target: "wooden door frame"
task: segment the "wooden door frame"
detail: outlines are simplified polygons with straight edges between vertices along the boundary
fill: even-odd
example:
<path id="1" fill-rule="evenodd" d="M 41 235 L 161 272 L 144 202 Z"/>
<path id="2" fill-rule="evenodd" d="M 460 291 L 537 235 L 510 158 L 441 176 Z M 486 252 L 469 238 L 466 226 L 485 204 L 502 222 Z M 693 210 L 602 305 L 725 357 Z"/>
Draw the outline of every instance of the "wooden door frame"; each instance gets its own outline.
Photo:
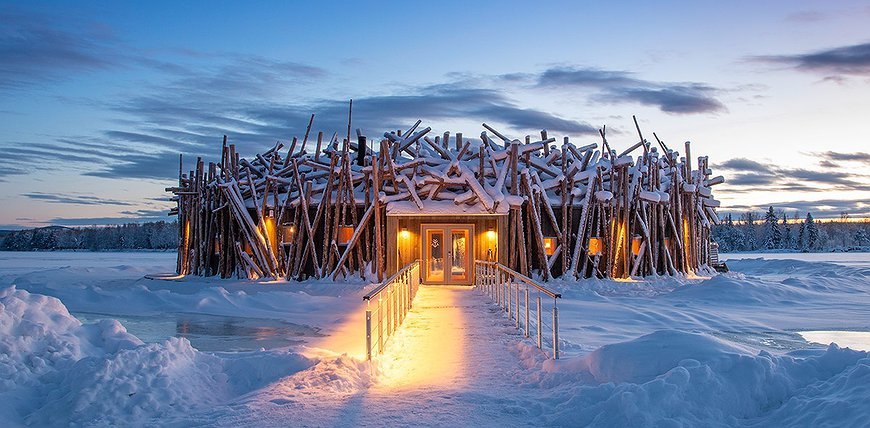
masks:
<path id="1" fill-rule="evenodd" d="M 427 239 L 427 231 L 433 229 L 440 230 L 444 232 L 445 248 L 447 252 L 446 241 L 447 237 L 451 234 L 454 229 L 464 230 L 468 230 L 468 236 L 466 252 L 467 256 L 466 267 L 467 276 L 465 281 L 457 282 L 451 280 L 451 276 L 448 268 L 452 262 L 452 235 L 451 238 L 451 247 L 449 251 L 449 261 L 447 254 L 444 255 L 444 280 L 436 283 L 450 285 L 472 285 L 474 278 L 474 272 L 473 272 L 475 253 L 475 225 L 472 223 L 422 223 L 420 232 L 421 240 L 420 244 L 421 254 L 421 260 L 423 264 L 422 275 L 422 281 L 426 284 L 436 284 L 428 281 L 429 269 L 428 257 L 429 251 Z"/>

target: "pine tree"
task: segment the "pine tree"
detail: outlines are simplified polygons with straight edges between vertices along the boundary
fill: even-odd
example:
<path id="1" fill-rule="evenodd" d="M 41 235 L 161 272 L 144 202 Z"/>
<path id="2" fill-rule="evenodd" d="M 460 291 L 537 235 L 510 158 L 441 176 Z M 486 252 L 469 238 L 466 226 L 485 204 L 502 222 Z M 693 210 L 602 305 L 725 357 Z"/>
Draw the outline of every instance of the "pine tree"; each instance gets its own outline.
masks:
<path id="1" fill-rule="evenodd" d="M 743 231 L 744 250 L 753 251 L 758 249 L 758 242 L 756 234 L 755 222 L 757 218 L 755 212 L 748 211 L 742 215 L 743 225 Z"/>
<path id="2" fill-rule="evenodd" d="M 806 251 L 806 221 L 800 223 L 797 239 L 796 248 L 802 251 Z"/>
<path id="3" fill-rule="evenodd" d="M 857 228 L 855 235 L 855 241 L 856 245 L 861 246 L 870 246 L 870 235 L 866 229 L 862 228 Z"/>
<path id="4" fill-rule="evenodd" d="M 764 245 L 766 249 L 779 249 L 782 245 L 782 236 L 781 231 L 779 228 L 778 219 L 772 206 L 771 206 L 764 217 Z"/>
<path id="5" fill-rule="evenodd" d="M 783 213 L 782 216 L 781 223 L 783 231 L 782 248 L 790 249 L 794 249 L 794 238 L 791 225 L 787 221 L 787 214 Z"/>
<path id="6" fill-rule="evenodd" d="M 812 215 L 808 211 L 804 224 L 806 231 L 805 233 L 806 237 L 806 246 L 805 248 L 810 250 L 815 249 L 819 236 L 819 231 L 813 219 Z"/>

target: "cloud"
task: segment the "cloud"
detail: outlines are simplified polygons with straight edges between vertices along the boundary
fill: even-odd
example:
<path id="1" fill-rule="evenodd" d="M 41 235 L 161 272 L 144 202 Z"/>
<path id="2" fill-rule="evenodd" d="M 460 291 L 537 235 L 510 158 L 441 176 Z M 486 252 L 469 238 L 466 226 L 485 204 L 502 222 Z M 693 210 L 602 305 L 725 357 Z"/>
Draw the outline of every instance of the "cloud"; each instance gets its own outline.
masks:
<path id="1" fill-rule="evenodd" d="M 79 194 L 66 194 L 54 193 L 32 192 L 30 193 L 24 193 L 21 195 L 33 199 L 52 203 L 86 205 L 102 205 L 129 206 L 137 205 L 132 202 L 106 198 L 91 195 Z"/>
<path id="2" fill-rule="evenodd" d="M 796 169 L 781 169 L 778 171 L 781 176 L 787 179 L 795 179 L 802 180 L 817 184 L 821 184 L 842 185 L 850 187 L 854 186 L 857 187 L 862 184 L 854 180 L 855 175 L 844 172 L 832 171 L 818 171 L 798 168 Z"/>
<path id="3" fill-rule="evenodd" d="M 538 85 L 544 87 L 572 87 L 581 86 L 599 89 L 617 86 L 648 86 L 646 82 L 631 78 L 628 72 L 603 70 L 592 68 L 566 68 L 561 67 L 548 69 L 539 75 L 538 80 Z"/>
<path id="4" fill-rule="evenodd" d="M 842 171 L 820 170 L 801 168 L 786 168 L 769 165 L 745 158 L 732 158 L 713 166 L 735 174 L 728 176 L 726 184 L 730 192 L 773 191 L 827 191 L 831 190 L 854 191 L 865 191 L 870 190 L 870 183 L 866 182 L 867 175 Z M 860 152 L 856 153 L 845 153 L 827 152 L 820 155 L 829 159 L 839 159 L 862 160 L 864 155 Z M 825 159 L 821 162 L 823 167 L 830 161 Z"/>
<path id="5" fill-rule="evenodd" d="M 175 219 L 168 217 L 165 213 L 161 216 L 153 217 L 88 217 L 72 218 L 56 217 L 42 223 L 47 224 L 65 226 L 82 226 L 105 225 L 117 225 L 133 223 L 138 223 L 162 221 L 172 221 Z"/>
<path id="6" fill-rule="evenodd" d="M 828 166 L 839 166 L 835 162 L 858 162 L 868 164 L 870 164 L 870 153 L 864 152 L 845 153 L 841 152 L 828 151 L 826 152 L 816 154 L 824 158 Z"/>
<path id="7" fill-rule="evenodd" d="M 0 76 L 0 89 L 16 89 L 48 81 L 60 80 L 75 72 L 101 70 L 116 66 L 117 53 L 111 46 L 115 41 L 114 36 L 104 31 L 75 29 L 69 28 L 65 21 L 47 18 L 43 16 L 6 9 L 0 12 L 0 22 L 4 23 L 0 32 Z"/>
<path id="8" fill-rule="evenodd" d="M 657 107 L 663 112 L 677 114 L 685 114 L 719 112 L 725 109 L 723 104 L 711 96 L 712 88 L 698 85 L 688 86 L 681 86 L 676 85 L 659 89 L 641 88 L 618 88 L 609 90 L 608 94 L 612 96 L 617 100 L 636 102 L 643 105 L 649 105 Z"/>
<path id="9" fill-rule="evenodd" d="M 177 180 L 179 154 L 172 152 L 161 152 L 152 154 L 131 154 L 118 161 L 106 164 L 95 170 L 84 172 L 83 175 L 113 179 L 122 178 L 162 180 Z M 187 169 L 192 168 L 193 161 L 197 157 L 189 154 L 184 157 Z M 219 157 L 219 148 L 215 152 Z M 184 173 L 189 172 L 185 169 Z"/>
<path id="10" fill-rule="evenodd" d="M 621 103 L 635 103 L 657 107 L 664 112 L 674 114 L 688 114 L 721 112 L 725 110 L 725 106 L 715 98 L 716 88 L 700 83 L 665 83 L 649 81 L 635 78 L 628 72 L 587 68 L 556 67 L 546 70 L 537 77 L 537 87 L 566 89 L 578 88 L 598 91 L 595 99 L 602 102 Z"/>
<path id="11" fill-rule="evenodd" d="M 771 175 L 743 174 L 739 174 L 728 178 L 727 183 L 731 186 L 770 186 L 776 183 L 779 179 L 778 177 Z"/>
<path id="12" fill-rule="evenodd" d="M 840 80 L 839 75 L 850 75 L 865 76 L 870 75 L 870 42 L 839 47 L 802 54 L 786 55 L 757 56 L 749 59 L 760 62 L 783 64 L 798 70 L 834 75 L 827 77 L 836 80 Z"/>
<path id="13" fill-rule="evenodd" d="M 785 20 L 789 22 L 793 22 L 801 24 L 819 22 L 827 20 L 829 17 L 826 13 L 819 11 L 807 10 L 805 11 L 800 11 L 792 13 L 786 16 Z"/>
<path id="14" fill-rule="evenodd" d="M 771 173 L 771 169 L 766 165 L 760 163 L 746 158 L 732 158 L 716 165 L 716 167 L 735 171 L 749 171 L 765 173 Z"/>
<path id="15" fill-rule="evenodd" d="M 163 92 L 141 97 L 132 97 L 113 105 L 114 110 L 139 119 L 135 130 L 105 130 L 102 136 L 91 140 L 94 146 L 91 150 L 106 151 L 108 147 L 125 147 L 110 154 L 84 175 L 111 178 L 121 177 L 172 180 L 178 175 L 178 152 L 183 152 L 186 160 L 201 156 L 209 159 L 218 155 L 222 135 L 226 134 L 242 155 L 250 155 L 274 144 L 276 139 L 286 141 L 293 136 L 302 137 L 311 114 L 316 114 L 312 134 L 323 129 L 327 139 L 336 131 L 340 138 L 346 133 L 348 105 L 346 100 L 316 100 L 305 103 L 290 104 L 246 99 L 240 99 L 229 102 L 215 102 L 214 97 L 192 93 L 177 94 L 168 89 Z M 424 126 L 438 127 L 439 122 L 473 118 L 503 127 L 502 132 L 519 136 L 547 129 L 552 134 L 597 135 L 597 128 L 587 123 L 560 117 L 541 110 L 520 107 L 510 98 L 499 90 L 468 87 L 460 83 L 423 86 L 403 94 L 365 96 L 353 99 L 353 128 L 360 128 L 374 140 L 387 130 L 407 128 L 418 119 L 424 120 Z"/>

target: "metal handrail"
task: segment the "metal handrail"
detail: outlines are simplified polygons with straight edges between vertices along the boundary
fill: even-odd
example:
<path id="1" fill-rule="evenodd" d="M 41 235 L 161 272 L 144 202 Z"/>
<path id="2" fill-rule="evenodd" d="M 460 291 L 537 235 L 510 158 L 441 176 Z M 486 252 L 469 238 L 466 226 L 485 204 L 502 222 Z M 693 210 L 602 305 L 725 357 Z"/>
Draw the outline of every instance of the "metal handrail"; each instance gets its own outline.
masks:
<path id="1" fill-rule="evenodd" d="M 515 271 L 499 263 L 477 260 L 475 264 L 475 286 L 479 288 L 508 313 L 509 319 L 514 319 L 516 328 L 524 331 L 524 337 L 530 337 L 531 328 L 529 294 L 530 287 L 547 296 L 553 300 L 552 313 L 552 358 L 559 359 L 558 313 L 557 300 L 561 298 L 561 294 L 550 290 L 530 278 Z M 542 302 L 541 297 L 537 296 L 534 310 L 536 321 L 534 325 L 536 331 L 537 347 L 543 350 L 543 331 Z M 524 306 L 524 328 L 521 327 L 520 314 L 521 306 Z M 522 303 L 520 298 L 521 284 L 526 286 L 522 289 L 524 297 Z"/>
<path id="2" fill-rule="evenodd" d="M 536 281 L 497 262 L 483 261 L 478 260 L 474 263 L 485 265 L 491 265 L 496 267 L 501 271 L 505 272 L 527 284 L 534 287 L 549 297 L 556 299 L 561 298 L 561 294 L 550 290 L 536 282 Z"/>
<path id="3" fill-rule="evenodd" d="M 373 345 L 377 343 L 377 353 L 382 353 L 387 339 L 394 333 L 404 320 L 411 307 L 420 283 L 420 260 L 415 260 L 400 270 L 363 297 L 366 302 L 366 333 L 366 352 L 367 360 L 371 360 L 374 352 Z M 378 305 L 372 310 L 373 300 Z M 376 320 L 374 326 L 372 320 Z"/>

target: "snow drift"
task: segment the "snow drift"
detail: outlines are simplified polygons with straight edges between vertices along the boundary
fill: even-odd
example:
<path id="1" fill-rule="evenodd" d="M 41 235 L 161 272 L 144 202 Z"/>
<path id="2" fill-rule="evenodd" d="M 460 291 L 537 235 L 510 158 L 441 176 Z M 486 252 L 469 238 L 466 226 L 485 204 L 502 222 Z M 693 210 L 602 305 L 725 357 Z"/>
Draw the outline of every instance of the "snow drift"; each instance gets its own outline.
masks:
<path id="1" fill-rule="evenodd" d="M 298 388 L 324 383 L 315 381 L 322 378 L 360 388 L 367 384 L 364 365 L 346 361 L 347 357 L 311 358 L 285 350 L 224 354 L 207 354 L 194 349 L 185 338 L 171 338 L 159 343 L 144 344 L 115 320 L 106 320 L 92 324 L 83 324 L 73 317 L 59 299 L 31 293 L 8 286 L 0 291 L 0 420 L 8 424 L 63 425 L 128 425 L 161 418 L 182 416 L 189 412 L 217 405 L 295 373 L 290 379 L 299 382 Z"/>
<path id="2" fill-rule="evenodd" d="M 826 350 L 801 357 L 788 355 L 776 356 L 763 351 L 754 355 L 750 351 L 702 334 L 665 330 L 630 341 L 604 346 L 586 356 L 560 361 L 548 360 L 543 367 L 550 373 L 539 381 L 561 392 L 552 395 L 554 411 L 546 423 L 565 426 L 813 426 L 821 425 L 860 426 L 870 417 L 870 411 L 865 404 L 870 397 L 870 362 L 867 353 L 831 346 Z M 586 384 L 576 381 L 584 378 L 594 380 Z"/>

